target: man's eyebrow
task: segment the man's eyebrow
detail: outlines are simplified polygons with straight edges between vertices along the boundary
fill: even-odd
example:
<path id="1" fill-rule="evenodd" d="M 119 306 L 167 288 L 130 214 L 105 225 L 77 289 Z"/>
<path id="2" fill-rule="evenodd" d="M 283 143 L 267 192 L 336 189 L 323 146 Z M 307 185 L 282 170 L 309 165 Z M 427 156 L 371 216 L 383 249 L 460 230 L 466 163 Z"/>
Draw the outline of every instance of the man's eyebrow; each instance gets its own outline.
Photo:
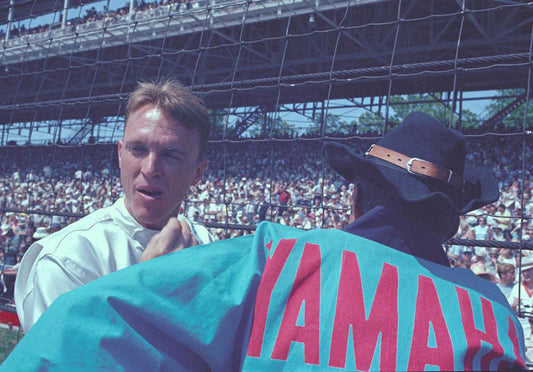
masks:
<path id="1" fill-rule="evenodd" d="M 168 146 L 170 147 L 161 146 L 161 151 L 164 152 L 170 152 L 177 153 L 184 156 L 188 156 L 189 152 L 180 148 L 176 147 Z M 130 147 L 132 146 L 139 145 L 148 147 L 150 147 L 143 142 L 144 141 L 136 140 L 125 140 L 123 141 L 126 147 Z"/>
<path id="2" fill-rule="evenodd" d="M 145 145 L 142 141 L 136 140 L 124 140 L 125 146 L 140 145 Z"/>
<path id="3" fill-rule="evenodd" d="M 165 147 L 164 146 L 163 151 L 177 153 L 181 155 L 187 156 L 189 153 L 186 151 L 178 148 L 172 147 Z"/>

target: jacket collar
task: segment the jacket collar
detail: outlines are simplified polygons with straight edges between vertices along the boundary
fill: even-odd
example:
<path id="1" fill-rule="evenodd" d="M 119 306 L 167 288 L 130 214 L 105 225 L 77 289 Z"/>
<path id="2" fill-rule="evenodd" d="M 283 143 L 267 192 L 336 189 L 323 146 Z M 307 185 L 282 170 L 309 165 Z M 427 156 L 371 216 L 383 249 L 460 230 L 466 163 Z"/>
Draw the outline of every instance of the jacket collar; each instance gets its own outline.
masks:
<path id="1" fill-rule="evenodd" d="M 154 230 L 146 228 L 139 224 L 128 211 L 126 207 L 124 197 L 121 197 L 115 202 L 116 212 L 113 216 L 114 222 L 118 224 L 121 228 L 125 230 L 129 236 L 136 240 L 140 242 L 143 247 L 145 247 L 153 236 L 159 232 L 159 230 Z"/>
<path id="2" fill-rule="evenodd" d="M 369 239 L 402 252 L 437 263 L 442 265 L 449 266 L 447 257 L 437 237 L 425 231 L 419 231 L 413 226 L 396 220 L 385 207 L 378 206 L 367 212 L 345 228 L 344 231 Z"/>

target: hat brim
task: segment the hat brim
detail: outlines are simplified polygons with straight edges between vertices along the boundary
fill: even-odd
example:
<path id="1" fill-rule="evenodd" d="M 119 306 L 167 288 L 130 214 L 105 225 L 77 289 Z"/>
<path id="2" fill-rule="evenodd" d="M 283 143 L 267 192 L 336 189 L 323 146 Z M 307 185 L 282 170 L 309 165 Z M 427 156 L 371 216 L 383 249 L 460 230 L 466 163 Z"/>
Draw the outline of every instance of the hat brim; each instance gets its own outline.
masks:
<path id="1" fill-rule="evenodd" d="M 475 168 L 465 165 L 464 172 L 464 190 L 454 190 L 450 185 L 444 185 L 441 181 L 430 179 L 426 177 L 409 174 L 405 169 L 392 165 L 386 164 L 381 160 L 354 153 L 348 146 L 334 142 L 326 142 L 323 149 L 327 161 L 334 170 L 349 181 L 355 181 L 358 176 L 385 182 L 398 192 L 401 198 L 405 201 L 415 203 L 427 201 L 448 205 L 457 212 L 462 214 L 479 208 L 498 199 L 499 195 L 498 183 L 488 168 L 482 167 Z M 446 193 L 441 191 L 446 188 Z"/>

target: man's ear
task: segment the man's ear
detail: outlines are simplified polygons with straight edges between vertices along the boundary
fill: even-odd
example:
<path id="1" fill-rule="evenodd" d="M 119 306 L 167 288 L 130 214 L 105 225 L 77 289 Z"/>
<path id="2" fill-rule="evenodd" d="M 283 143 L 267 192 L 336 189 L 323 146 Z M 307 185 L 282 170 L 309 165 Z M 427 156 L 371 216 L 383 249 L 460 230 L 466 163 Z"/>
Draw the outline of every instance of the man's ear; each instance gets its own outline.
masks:
<path id="1" fill-rule="evenodd" d="M 192 183 L 190 184 L 193 186 L 195 186 L 199 184 L 207 168 L 208 162 L 207 160 L 202 160 L 198 165 L 196 169 L 196 172 L 195 177 Z"/>
<path id="2" fill-rule="evenodd" d="M 122 140 L 119 140 L 118 143 L 118 154 L 119 168 L 121 168 L 121 150 L 123 145 Z"/>

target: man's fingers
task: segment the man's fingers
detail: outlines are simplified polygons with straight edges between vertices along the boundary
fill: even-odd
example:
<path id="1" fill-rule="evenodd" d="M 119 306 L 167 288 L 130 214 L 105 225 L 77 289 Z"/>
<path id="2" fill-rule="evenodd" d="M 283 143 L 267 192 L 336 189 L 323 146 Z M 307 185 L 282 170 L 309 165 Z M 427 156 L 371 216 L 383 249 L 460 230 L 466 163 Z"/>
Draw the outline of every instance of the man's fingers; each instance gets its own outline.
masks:
<path id="1" fill-rule="evenodd" d="M 198 242 L 192 233 L 191 229 L 188 223 L 184 220 L 176 219 L 176 220 L 181 226 L 181 230 L 180 228 L 181 233 L 179 237 L 176 242 L 175 247 L 173 251 L 177 251 L 198 244 Z"/>
<path id="2" fill-rule="evenodd" d="M 186 220 L 175 218 L 169 218 L 169 220 L 162 230 L 152 238 L 141 256 L 141 261 L 145 261 L 155 257 L 163 255 L 172 252 L 178 251 L 198 244 L 198 240 L 193 234 L 189 225 Z"/>
<path id="3" fill-rule="evenodd" d="M 182 225 L 177 218 L 170 218 L 165 226 L 158 235 L 159 235 L 158 244 L 163 252 L 161 253 L 164 254 L 173 251 L 178 243 L 182 234 Z"/>
<path id="4" fill-rule="evenodd" d="M 141 262 L 166 254 L 174 250 L 181 236 L 181 232 L 182 224 L 175 218 L 171 218 L 159 233 L 158 233 L 152 238 L 143 252 L 141 258 Z"/>

